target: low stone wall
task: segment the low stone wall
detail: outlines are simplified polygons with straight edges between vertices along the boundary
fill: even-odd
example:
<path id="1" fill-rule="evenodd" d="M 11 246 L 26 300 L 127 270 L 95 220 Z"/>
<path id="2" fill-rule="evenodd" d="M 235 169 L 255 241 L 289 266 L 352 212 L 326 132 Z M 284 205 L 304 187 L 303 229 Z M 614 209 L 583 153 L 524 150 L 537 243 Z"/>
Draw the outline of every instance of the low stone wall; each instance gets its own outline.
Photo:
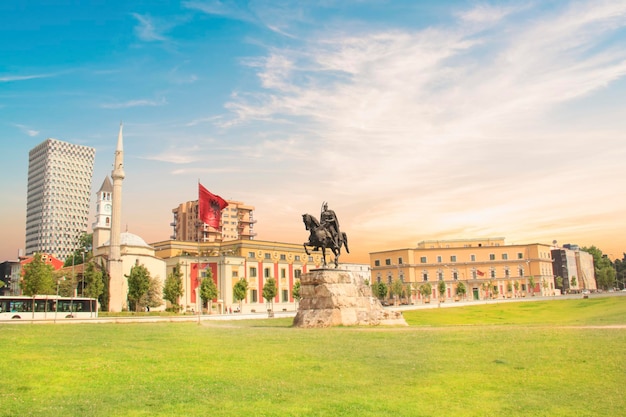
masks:
<path id="1" fill-rule="evenodd" d="M 299 308 L 293 323 L 294 327 L 318 327 L 372 325 L 407 325 L 400 312 L 385 310 L 377 299 L 372 296 L 371 288 L 365 284 L 362 277 L 350 271 L 335 269 L 317 269 L 303 275 L 300 282 L 300 297 Z"/>

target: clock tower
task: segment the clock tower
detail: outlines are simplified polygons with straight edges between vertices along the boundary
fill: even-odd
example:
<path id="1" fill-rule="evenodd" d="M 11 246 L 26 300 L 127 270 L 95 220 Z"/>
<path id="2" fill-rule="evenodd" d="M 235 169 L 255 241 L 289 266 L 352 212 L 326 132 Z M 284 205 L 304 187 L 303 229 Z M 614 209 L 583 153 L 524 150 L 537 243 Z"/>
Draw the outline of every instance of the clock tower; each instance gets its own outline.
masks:
<path id="1" fill-rule="evenodd" d="M 108 175 L 105 179 L 96 196 L 96 221 L 92 224 L 93 236 L 93 247 L 97 248 L 105 244 L 110 239 L 111 229 L 112 203 L 113 186 Z"/>

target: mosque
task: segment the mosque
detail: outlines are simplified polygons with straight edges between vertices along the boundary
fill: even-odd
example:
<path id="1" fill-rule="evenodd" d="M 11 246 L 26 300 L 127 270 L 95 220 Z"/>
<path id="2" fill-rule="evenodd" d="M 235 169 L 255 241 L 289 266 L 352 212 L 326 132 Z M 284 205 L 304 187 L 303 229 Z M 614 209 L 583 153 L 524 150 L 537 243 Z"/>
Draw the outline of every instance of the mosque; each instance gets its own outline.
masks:
<path id="1" fill-rule="evenodd" d="M 97 193 L 96 220 L 93 224 L 93 251 L 94 259 L 99 263 L 101 258 L 106 263 L 110 278 L 109 289 L 109 312 L 119 312 L 128 309 L 128 281 L 126 276 L 130 274 L 132 267 L 136 265 L 143 265 L 149 272 L 151 277 L 161 281 L 161 289 L 166 276 L 166 262 L 155 255 L 155 249 L 149 245 L 140 237 L 131 233 L 121 231 L 122 195 L 122 184 L 124 179 L 123 126 L 120 126 L 111 179 L 107 176 Z M 165 303 L 156 309 L 154 310 L 165 310 Z"/>

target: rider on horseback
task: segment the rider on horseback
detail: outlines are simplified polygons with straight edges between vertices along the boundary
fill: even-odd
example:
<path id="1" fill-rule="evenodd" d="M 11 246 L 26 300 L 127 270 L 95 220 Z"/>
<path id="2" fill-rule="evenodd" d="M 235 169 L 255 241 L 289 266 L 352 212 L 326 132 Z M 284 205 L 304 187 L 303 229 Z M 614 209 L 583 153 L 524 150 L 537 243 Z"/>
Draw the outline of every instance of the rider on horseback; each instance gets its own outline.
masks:
<path id="1" fill-rule="evenodd" d="M 323 229 L 327 230 L 332 238 L 334 243 L 336 247 L 340 247 L 342 241 L 341 234 L 337 217 L 333 210 L 328 209 L 328 203 L 324 201 L 322 208 L 320 216 L 320 224 Z"/>

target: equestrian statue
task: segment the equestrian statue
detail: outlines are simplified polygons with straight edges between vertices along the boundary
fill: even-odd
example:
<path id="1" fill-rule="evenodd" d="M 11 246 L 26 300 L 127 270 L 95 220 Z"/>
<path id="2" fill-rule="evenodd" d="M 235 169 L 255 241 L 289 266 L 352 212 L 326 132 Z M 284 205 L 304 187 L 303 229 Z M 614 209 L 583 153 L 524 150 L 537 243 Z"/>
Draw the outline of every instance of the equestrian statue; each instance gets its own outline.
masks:
<path id="1" fill-rule="evenodd" d="M 341 232 L 336 214 L 333 210 L 328 209 L 328 204 L 324 201 L 322 208 L 319 222 L 313 215 L 307 214 L 302 215 L 306 230 L 310 231 L 309 241 L 303 244 L 306 254 L 311 255 L 307 247 L 313 247 L 313 251 L 317 251 L 322 248 L 323 266 L 326 267 L 327 265 L 325 252 L 327 248 L 331 250 L 335 257 L 334 261 L 335 267 L 338 267 L 341 247 L 345 246 L 346 252 L 349 253 L 347 237 L 346 233 Z"/>

